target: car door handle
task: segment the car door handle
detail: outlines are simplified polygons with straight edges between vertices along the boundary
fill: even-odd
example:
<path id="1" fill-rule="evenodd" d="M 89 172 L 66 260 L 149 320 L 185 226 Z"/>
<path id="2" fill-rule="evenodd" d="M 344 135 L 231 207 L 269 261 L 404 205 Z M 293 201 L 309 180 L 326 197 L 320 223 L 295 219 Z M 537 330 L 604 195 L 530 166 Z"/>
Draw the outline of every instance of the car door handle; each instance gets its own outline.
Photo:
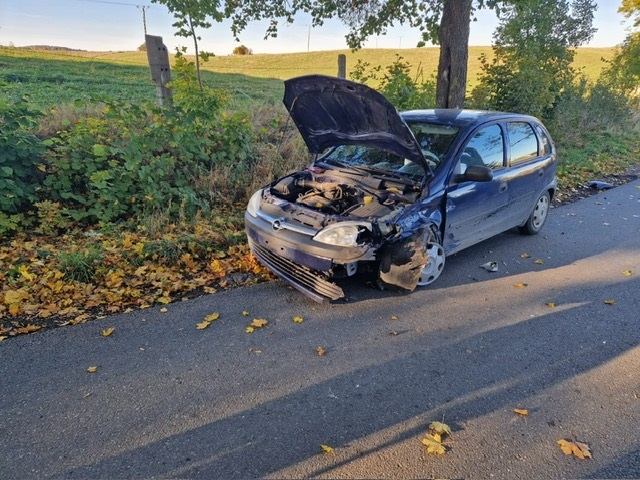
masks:
<path id="1" fill-rule="evenodd" d="M 505 182 L 501 183 L 500 182 L 499 188 L 499 192 L 505 192 L 507 189 L 507 183 Z"/>

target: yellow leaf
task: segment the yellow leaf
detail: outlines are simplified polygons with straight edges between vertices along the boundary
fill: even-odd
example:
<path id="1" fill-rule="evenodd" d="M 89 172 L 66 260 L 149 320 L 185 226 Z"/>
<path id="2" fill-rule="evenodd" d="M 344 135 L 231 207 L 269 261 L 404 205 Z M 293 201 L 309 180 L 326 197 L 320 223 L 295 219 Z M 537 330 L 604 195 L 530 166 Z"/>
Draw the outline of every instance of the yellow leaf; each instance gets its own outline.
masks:
<path id="1" fill-rule="evenodd" d="M 326 352 L 324 348 L 320 346 L 316 348 L 316 354 L 319 356 L 324 356 Z"/>
<path id="2" fill-rule="evenodd" d="M 98 367 L 96 366 L 91 366 L 87 368 L 87 372 L 91 373 L 95 373 L 96 372 Z"/>
<path id="3" fill-rule="evenodd" d="M 9 313 L 12 315 L 17 315 L 20 311 L 20 309 L 19 304 L 15 303 L 17 304 L 11 304 L 9 308 Z"/>
<path id="4" fill-rule="evenodd" d="M 528 416 L 528 410 L 524 409 L 516 409 L 518 408 L 514 409 L 514 412 L 520 415 L 524 416 Z"/>
<path id="5" fill-rule="evenodd" d="M 247 311 L 243 311 L 242 314 L 244 316 L 248 316 L 249 314 L 249 312 Z"/>
<path id="6" fill-rule="evenodd" d="M 389 318 L 393 321 L 398 320 L 398 317 L 395 315 L 393 315 Z"/>
<path id="7" fill-rule="evenodd" d="M 168 304 L 172 302 L 172 301 L 171 297 L 167 296 L 163 296 L 159 298 L 156 300 L 160 303 L 164 304 Z"/>
<path id="8" fill-rule="evenodd" d="M 267 325 L 268 323 L 269 322 L 265 319 L 254 318 L 250 325 L 252 327 L 257 328 L 261 328 Z"/>
<path id="9" fill-rule="evenodd" d="M 625 270 L 624 272 L 623 270 L 623 275 L 628 276 L 632 276 L 632 272 L 629 270 Z"/>
<path id="10" fill-rule="evenodd" d="M 539 265 L 544 264 L 544 261 L 542 259 L 538 259 L 534 261 L 534 263 Z"/>
<path id="11" fill-rule="evenodd" d="M 250 326 L 245 329 L 246 334 L 247 333 L 253 333 L 255 331 L 254 327 L 252 327 Z"/>
<path id="12" fill-rule="evenodd" d="M 438 455 L 442 455 L 446 453 L 446 449 L 444 445 L 438 440 L 438 438 L 430 434 L 426 434 L 422 441 L 426 448 L 428 453 Z"/>
<path id="13" fill-rule="evenodd" d="M 0 336 L 0 342 L 1 342 L 8 338 L 7 336 Z"/>
<path id="14" fill-rule="evenodd" d="M 303 317 L 297 316 L 293 318 L 293 322 L 296 323 L 303 323 L 304 320 Z"/>
<path id="15" fill-rule="evenodd" d="M 21 303 L 20 302 L 29 298 L 29 294 L 23 290 L 7 290 L 4 295 L 4 303 L 8 305 Z"/>
<path id="16" fill-rule="evenodd" d="M 514 287 L 519 288 L 524 288 L 528 286 L 528 284 L 524 283 L 517 283 L 513 285 Z"/>
<path id="17" fill-rule="evenodd" d="M 168 312 L 168 309 L 165 307 L 161 308 L 160 311 L 161 313 L 165 313 Z"/>
<path id="18" fill-rule="evenodd" d="M 334 456 L 335 456 L 335 453 L 333 448 L 327 445 L 321 444 L 320 446 L 324 454 L 330 454 Z"/>
<path id="19" fill-rule="evenodd" d="M 32 281 L 35 277 L 30 273 L 28 271 L 28 267 L 25 265 L 21 265 L 18 269 L 18 271 L 21 275 L 24 278 L 28 281 Z"/>
<path id="20" fill-rule="evenodd" d="M 547 306 L 551 308 L 554 308 L 556 306 L 554 302 L 549 302 L 545 304 L 547 305 Z"/>
<path id="21" fill-rule="evenodd" d="M 611 299 L 609 300 L 604 300 L 604 303 L 608 305 L 612 305 L 615 304 L 615 300 Z"/>
<path id="22" fill-rule="evenodd" d="M 580 442 L 573 442 L 562 439 L 557 442 L 563 452 L 567 455 L 573 455 L 581 459 L 592 458 L 588 445 Z"/>
<path id="23" fill-rule="evenodd" d="M 107 337 L 111 335 L 115 330 L 115 328 L 111 327 L 107 329 L 106 329 L 101 332 L 101 334 L 103 337 Z"/>
<path id="24" fill-rule="evenodd" d="M 524 253 L 520 255 L 521 258 L 526 259 L 530 258 L 530 255 L 528 253 Z"/>
<path id="25" fill-rule="evenodd" d="M 204 319 L 206 322 L 210 322 L 214 321 L 218 319 L 220 315 L 218 312 L 214 312 L 204 318 Z"/>
<path id="26" fill-rule="evenodd" d="M 196 324 L 196 327 L 198 330 L 202 330 L 208 327 L 209 327 L 210 323 L 211 322 L 205 321 Z"/>
<path id="27" fill-rule="evenodd" d="M 450 427 L 446 424 L 439 422 L 435 421 L 430 423 L 428 428 L 433 432 L 434 432 L 440 435 L 448 435 L 452 432 L 451 431 Z"/>

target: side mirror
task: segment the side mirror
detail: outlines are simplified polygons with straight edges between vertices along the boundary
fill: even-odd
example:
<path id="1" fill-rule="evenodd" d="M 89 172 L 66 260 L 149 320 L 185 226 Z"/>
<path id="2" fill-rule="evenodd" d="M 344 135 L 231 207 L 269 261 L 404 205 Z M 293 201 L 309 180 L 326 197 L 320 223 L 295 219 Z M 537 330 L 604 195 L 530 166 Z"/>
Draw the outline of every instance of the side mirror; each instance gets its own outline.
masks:
<path id="1" fill-rule="evenodd" d="M 486 166 L 474 165 L 469 165 L 466 170 L 464 174 L 460 175 L 456 175 L 455 181 L 459 183 L 466 181 L 483 182 L 487 182 L 493 180 L 493 172 L 490 168 Z"/>

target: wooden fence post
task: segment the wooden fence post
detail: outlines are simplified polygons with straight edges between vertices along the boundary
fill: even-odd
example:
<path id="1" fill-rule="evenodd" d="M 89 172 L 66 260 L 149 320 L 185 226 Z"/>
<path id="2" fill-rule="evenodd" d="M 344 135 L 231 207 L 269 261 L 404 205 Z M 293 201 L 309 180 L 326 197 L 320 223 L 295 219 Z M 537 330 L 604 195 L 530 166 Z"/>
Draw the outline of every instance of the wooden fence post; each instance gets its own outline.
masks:
<path id="1" fill-rule="evenodd" d="M 338 54 L 338 77 L 341 78 L 345 79 L 346 77 L 346 55 L 342 54 Z"/>
<path id="2" fill-rule="evenodd" d="M 145 35 L 145 40 L 148 60 L 150 68 L 152 81 L 156 84 L 158 104 L 162 105 L 171 106 L 172 95 L 171 90 L 167 85 L 171 81 L 171 76 L 168 52 L 160 36 Z"/>

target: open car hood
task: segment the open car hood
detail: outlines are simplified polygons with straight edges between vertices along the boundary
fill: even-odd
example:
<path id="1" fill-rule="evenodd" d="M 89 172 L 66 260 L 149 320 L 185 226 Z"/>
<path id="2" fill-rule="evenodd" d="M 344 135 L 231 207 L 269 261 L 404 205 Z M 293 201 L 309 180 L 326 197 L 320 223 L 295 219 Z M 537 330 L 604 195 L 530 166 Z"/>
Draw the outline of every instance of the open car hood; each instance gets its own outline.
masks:
<path id="1" fill-rule="evenodd" d="M 311 153 L 319 154 L 331 147 L 342 145 L 360 145 L 380 148 L 420 164 L 429 172 L 426 161 L 413 134 L 396 109 L 382 94 L 364 85 L 335 77 L 319 75 L 308 75 L 285 80 L 285 92 L 283 101 Z"/>

